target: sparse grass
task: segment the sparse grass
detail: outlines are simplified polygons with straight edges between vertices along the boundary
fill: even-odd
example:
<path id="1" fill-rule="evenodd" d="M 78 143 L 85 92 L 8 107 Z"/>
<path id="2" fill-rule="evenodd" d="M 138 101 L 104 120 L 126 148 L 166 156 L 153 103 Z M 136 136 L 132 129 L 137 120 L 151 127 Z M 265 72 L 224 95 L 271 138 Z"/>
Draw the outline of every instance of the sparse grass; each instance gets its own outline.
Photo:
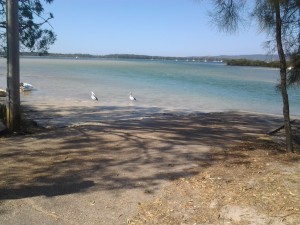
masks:
<path id="1" fill-rule="evenodd" d="M 162 195 L 152 201 L 141 204 L 138 215 L 130 221 L 130 224 L 225 224 L 256 224 L 260 223 L 269 224 L 275 223 L 282 224 L 299 224 L 300 220 L 300 198 L 299 185 L 300 179 L 299 155 L 283 153 L 284 148 L 271 141 L 247 141 L 237 145 L 233 146 L 225 151 L 213 151 L 210 157 L 216 161 L 211 167 L 205 168 L 199 168 L 199 173 L 195 176 L 191 178 L 181 178 L 175 181 L 165 189 Z"/>

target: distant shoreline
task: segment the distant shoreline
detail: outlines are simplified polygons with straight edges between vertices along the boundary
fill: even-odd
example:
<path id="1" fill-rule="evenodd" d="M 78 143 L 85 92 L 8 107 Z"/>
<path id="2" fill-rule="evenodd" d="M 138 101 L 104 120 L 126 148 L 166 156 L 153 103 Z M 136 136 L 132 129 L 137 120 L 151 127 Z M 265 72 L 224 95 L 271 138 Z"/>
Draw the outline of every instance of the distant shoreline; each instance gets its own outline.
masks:
<path id="1" fill-rule="evenodd" d="M 238 66 L 255 67 L 276 68 L 280 68 L 280 63 L 277 55 L 265 55 L 261 54 L 241 55 L 231 55 L 209 56 L 189 56 L 185 57 L 163 56 L 137 55 L 135 54 L 117 54 L 99 55 L 76 53 L 72 53 L 68 54 L 64 53 L 53 53 L 25 52 L 21 52 L 20 55 L 21 58 L 27 57 L 30 58 L 45 58 L 68 59 L 100 59 L 123 60 L 141 60 L 160 61 L 191 62 L 214 63 L 223 63 L 229 66 Z M 0 57 L 6 58 L 3 52 L 0 52 Z M 291 66 L 287 59 L 287 67 Z"/>
<path id="2" fill-rule="evenodd" d="M 257 54 L 241 55 L 230 55 L 208 56 L 179 56 L 181 57 L 173 56 L 161 56 L 149 55 L 127 54 L 115 54 L 97 55 L 91 54 L 73 53 L 67 54 L 69 53 L 52 53 L 44 52 L 46 53 L 34 52 L 21 52 L 20 55 L 22 57 L 52 57 L 63 58 L 61 57 L 68 58 L 95 58 L 118 59 L 134 59 L 157 60 L 172 60 L 176 61 L 207 62 L 223 62 L 227 63 L 228 61 L 235 60 L 241 60 L 243 59 L 251 61 L 260 60 L 258 61 L 269 62 L 278 61 L 278 56 L 276 55 Z M 0 56 L 5 57 L 4 53 L 0 53 Z"/>
<path id="3" fill-rule="evenodd" d="M 198 57 L 192 56 L 188 57 L 152 56 L 146 55 L 124 54 L 119 54 L 99 55 L 85 54 L 77 53 L 79 54 L 49 53 L 44 53 L 44 54 L 36 52 L 23 52 L 19 55 L 22 57 L 45 57 L 45 58 L 49 57 L 53 58 L 88 59 L 118 59 L 155 60 L 167 61 L 194 62 L 224 63 L 229 66 L 244 66 L 276 68 L 280 67 L 278 59 L 277 61 L 277 56 L 273 55 L 246 55 L 228 56 L 224 55 L 220 56 L 196 56 Z"/>

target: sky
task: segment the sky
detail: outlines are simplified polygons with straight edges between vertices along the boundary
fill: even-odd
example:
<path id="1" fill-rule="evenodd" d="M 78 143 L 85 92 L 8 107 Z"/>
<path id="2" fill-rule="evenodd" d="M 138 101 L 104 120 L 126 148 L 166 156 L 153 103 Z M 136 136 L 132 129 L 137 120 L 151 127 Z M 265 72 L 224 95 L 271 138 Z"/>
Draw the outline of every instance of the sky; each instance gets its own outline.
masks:
<path id="1" fill-rule="evenodd" d="M 45 4 L 45 12 L 50 12 L 54 14 L 54 18 L 49 22 L 57 36 L 57 41 L 49 49 L 49 53 L 79 53 L 99 55 L 114 54 L 133 54 L 163 56 L 176 56 L 180 57 L 191 56 L 243 55 L 244 54 L 265 54 L 267 51 L 263 48 L 263 44 L 267 39 L 266 35 L 260 32 L 255 22 L 253 21 L 242 28 L 235 34 L 228 34 L 220 32 L 217 27 L 213 26 L 211 20 L 208 15 L 208 11 L 211 9 L 210 0 L 95 0 L 54 0 L 51 5 Z"/>

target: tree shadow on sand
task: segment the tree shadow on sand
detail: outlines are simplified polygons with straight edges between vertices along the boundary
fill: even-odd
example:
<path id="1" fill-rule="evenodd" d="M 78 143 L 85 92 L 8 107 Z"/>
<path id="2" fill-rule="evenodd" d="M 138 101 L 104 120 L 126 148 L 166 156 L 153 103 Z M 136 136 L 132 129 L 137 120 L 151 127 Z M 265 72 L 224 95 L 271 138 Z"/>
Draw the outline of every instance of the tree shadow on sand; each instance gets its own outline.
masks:
<path id="1" fill-rule="evenodd" d="M 2 137 L 2 148 L 0 154 L 1 170 L 0 199 L 16 199 L 43 195 L 49 197 L 81 192 L 89 192 L 106 190 L 120 190 L 139 189 L 148 194 L 154 193 L 164 182 L 196 174 L 200 167 L 206 168 L 219 161 L 219 157 L 212 157 L 210 150 L 215 148 L 225 151 L 228 146 L 242 141 L 247 136 L 257 136 L 266 133 L 282 122 L 279 118 L 268 116 L 233 112 L 219 113 L 197 113 L 186 115 L 179 113 L 166 113 L 157 108 L 130 107 L 92 107 L 88 108 L 72 107 L 61 110 L 49 107 L 42 110 L 31 107 L 25 109 L 24 114 L 46 128 L 38 128 L 31 134 Z M 240 154 L 235 157 L 246 157 Z M 242 162 L 247 164 L 247 158 Z"/>

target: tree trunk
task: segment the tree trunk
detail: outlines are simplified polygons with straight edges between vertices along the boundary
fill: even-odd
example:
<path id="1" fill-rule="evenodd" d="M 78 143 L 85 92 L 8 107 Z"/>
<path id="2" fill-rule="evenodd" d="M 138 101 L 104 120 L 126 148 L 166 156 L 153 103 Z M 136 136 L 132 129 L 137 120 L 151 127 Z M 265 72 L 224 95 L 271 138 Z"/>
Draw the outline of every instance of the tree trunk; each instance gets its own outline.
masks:
<path id="1" fill-rule="evenodd" d="M 281 91 L 283 103 L 283 108 L 284 124 L 286 136 L 286 148 L 287 152 L 293 152 L 293 140 L 290 121 L 289 107 L 289 103 L 287 89 L 287 74 L 286 70 L 287 70 L 285 54 L 283 49 L 282 42 L 282 33 L 281 22 L 280 5 L 279 1 L 275 1 L 274 6 L 275 4 L 276 24 L 276 36 L 277 48 L 280 61 L 280 69 L 281 87 Z"/>
<path id="2" fill-rule="evenodd" d="M 20 105 L 20 92 L 19 87 L 20 83 L 19 54 L 19 27 L 18 4 L 18 0 L 6 0 L 7 14 L 7 45 L 8 49 L 7 56 L 7 126 L 9 130 L 14 132 L 19 131 L 20 127 L 21 120 Z"/>

